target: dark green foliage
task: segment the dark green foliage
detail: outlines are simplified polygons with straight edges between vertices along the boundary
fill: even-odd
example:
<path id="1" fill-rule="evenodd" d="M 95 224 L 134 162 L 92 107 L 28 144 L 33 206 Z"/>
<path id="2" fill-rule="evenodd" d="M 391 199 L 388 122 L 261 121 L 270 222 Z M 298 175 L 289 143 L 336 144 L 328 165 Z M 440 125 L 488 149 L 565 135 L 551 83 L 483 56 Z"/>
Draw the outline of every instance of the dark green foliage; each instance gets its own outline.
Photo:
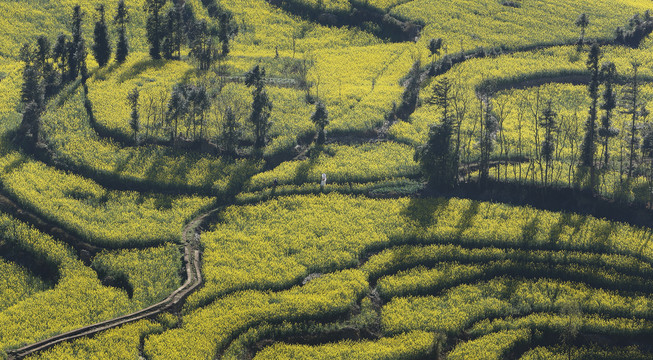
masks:
<path id="1" fill-rule="evenodd" d="M 430 39 L 428 46 L 428 48 L 430 52 L 432 57 L 439 55 L 443 42 L 442 38 L 437 38 L 439 39 Z"/>
<path id="2" fill-rule="evenodd" d="M 623 90 L 623 96 L 621 100 L 622 113 L 630 115 L 631 121 L 629 128 L 629 133 L 630 137 L 629 144 L 629 161 L 627 175 L 629 180 L 632 178 L 633 174 L 636 157 L 636 149 L 639 142 L 638 134 L 640 125 L 640 122 L 648 116 L 648 112 L 641 97 L 640 90 L 639 76 L 638 71 L 640 64 L 636 62 L 632 63 L 633 74 L 630 82 Z"/>
<path id="3" fill-rule="evenodd" d="M 575 24 L 576 26 L 581 28 L 581 33 L 579 39 L 577 43 L 577 49 L 578 51 L 582 50 L 582 48 L 585 42 L 585 35 L 586 29 L 589 25 L 590 24 L 588 15 L 585 13 L 583 13 L 579 15 L 580 16 L 576 19 Z"/>
<path id="4" fill-rule="evenodd" d="M 80 6 L 78 5 L 73 8 L 73 14 L 71 30 L 72 36 L 72 42 L 68 49 L 68 80 L 71 81 L 75 79 L 86 65 L 86 51 L 85 42 L 82 33 L 82 27 L 83 15 Z"/>
<path id="5" fill-rule="evenodd" d="M 41 82 L 41 74 L 36 66 L 31 64 L 26 64 L 26 65 L 23 71 L 23 82 L 21 90 L 21 102 L 25 107 L 27 104 L 34 103 L 41 110 L 44 106 L 44 89 Z"/>
<path id="6" fill-rule="evenodd" d="M 646 10 L 643 17 L 636 13 L 630 20 L 626 27 L 618 27 L 615 31 L 615 43 L 626 45 L 635 48 L 637 48 L 640 44 L 653 30 L 653 19 L 651 16 L 650 10 Z"/>
<path id="7" fill-rule="evenodd" d="M 161 59 L 161 43 L 163 36 L 163 18 L 162 9 L 168 0 L 146 0 L 145 3 L 144 8 L 148 15 L 146 26 L 147 38 L 150 45 L 149 53 L 152 59 Z"/>
<path id="8" fill-rule="evenodd" d="M 222 45 L 221 54 L 224 57 L 228 55 L 229 51 L 229 42 L 231 38 L 238 34 L 238 27 L 235 21 L 231 12 L 226 11 L 222 11 L 219 16 L 219 22 L 220 22 L 218 34 L 218 38 Z"/>
<path id="9" fill-rule="evenodd" d="M 613 88 L 615 76 L 616 76 L 616 66 L 611 62 L 607 62 L 602 65 L 601 72 L 605 87 L 602 97 L 601 109 L 605 111 L 601 118 L 601 126 L 598 132 L 599 136 L 603 139 L 603 159 L 604 163 L 603 167 L 607 169 L 609 158 L 609 140 L 619 134 L 619 130 L 612 126 L 613 111 L 616 106 L 616 94 Z"/>
<path id="10" fill-rule="evenodd" d="M 254 87 L 252 94 L 253 98 L 252 109 L 249 119 L 254 128 L 255 140 L 254 146 L 256 150 L 262 149 L 265 145 L 267 140 L 268 132 L 272 124 L 269 120 L 272 109 L 272 104 L 264 87 L 265 69 L 256 65 L 245 75 L 245 84 L 249 87 Z"/>
<path id="11" fill-rule="evenodd" d="M 208 70 L 219 55 L 215 47 L 215 43 L 208 25 L 206 21 L 202 20 L 197 22 L 189 34 L 190 56 L 194 58 L 198 63 L 199 70 Z"/>
<path id="12" fill-rule="evenodd" d="M 224 121 L 223 130 L 220 138 L 218 139 L 224 153 L 231 157 L 235 157 L 237 154 L 237 146 L 240 141 L 242 136 L 242 132 L 241 127 L 237 120 L 235 115 L 231 107 L 227 107 L 224 117 Z"/>
<path id="13" fill-rule="evenodd" d="M 482 101 L 484 109 L 484 114 L 481 120 L 480 133 L 480 138 L 479 140 L 481 157 L 480 160 L 480 180 L 481 186 L 484 186 L 487 182 L 489 178 L 489 167 L 490 155 L 493 151 L 496 139 L 496 135 L 499 129 L 499 122 L 493 110 L 492 104 L 490 98 L 483 98 Z"/>
<path id="14" fill-rule="evenodd" d="M 545 132 L 545 136 L 541 146 L 541 155 L 545 162 L 544 186 L 547 186 L 549 171 L 555 150 L 555 134 L 558 130 L 556 121 L 557 113 L 552 108 L 552 102 L 548 101 L 546 107 L 542 113 L 540 124 Z"/>
<path id="15" fill-rule="evenodd" d="M 323 102 L 319 101 L 316 104 L 316 108 L 314 112 L 311 116 L 311 121 L 316 125 L 317 129 L 317 144 L 325 144 L 326 138 L 325 127 L 329 124 L 328 111 L 326 107 Z"/>
<path id="16" fill-rule="evenodd" d="M 168 102 L 168 108 L 166 114 L 166 121 L 170 130 L 170 140 L 173 141 L 177 138 L 178 132 L 178 121 L 187 114 L 189 105 L 186 96 L 186 92 L 183 85 L 176 85 L 173 89 L 171 96 Z"/>
<path id="17" fill-rule="evenodd" d="M 116 47 L 116 60 L 119 64 L 123 63 L 126 59 L 128 55 L 129 51 L 129 47 L 128 40 L 126 34 L 126 25 L 130 20 L 128 12 L 124 0 L 119 0 L 117 10 L 114 19 L 114 23 L 118 28 L 118 41 Z"/>
<path id="18" fill-rule="evenodd" d="M 402 120 L 406 121 L 415 110 L 417 106 L 421 82 L 421 63 L 418 59 L 413 65 L 408 77 L 402 97 L 401 103 L 397 110 L 397 117 Z"/>
<path id="19" fill-rule="evenodd" d="M 588 169 L 590 173 L 590 186 L 593 190 L 596 184 L 594 158 L 595 160 L 597 131 L 596 128 L 597 114 L 600 80 L 599 61 L 601 56 L 601 52 L 598 44 L 594 43 L 591 48 L 586 64 L 591 76 L 590 82 L 588 86 L 588 90 L 591 101 L 589 112 L 585 127 L 585 133 L 581 147 L 580 164 L 582 168 Z"/>
<path id="20" fill-rule="evenodd" d="M 455 186 L 458 179 L 458 156 L 452 137 L 454 134 L 454 118 L 450 113 L 450 107 L 452 99 L 452 84 L 446 77 L 435 84 L 433 97 L 431 103 L 437 105 L 442 112 L 441 122 L 431 126 L 427 143 L 416 150 L 415 156 L 415 160 L 419 162 L 421 166 L 423 174 L 426 178 L 430 186 L 437 189 L 447 189 Z"/>
<path id="21" fill-rule="evenodd" d="M 61 79 L 65 78 L 66 70 L 68 64 L 67 62 L 68 56 L 67 58 L 68 49 L 70 45 L 67 38 L 64 34 L 59 34 L 56 42 L 54 47 L 52 56 L 54 60 L 59 68 Z"/>
<path id="22" fill-rule="evenodd" d="M 206 88 L 203 86 L 188 85 L 185 89 L 186 93 L 186 98 L 188 99 L 189 109 L 188 113 L 187 132 L 192 125 L 193 131 L 193 138 L 197 140 L 197 129 L 199 126 L 199 138 L 202 139 L 204 135 L 205 115 L 211 105 Z"/>
<path id="23" fill-rule="evenodd" d="M 108 62 L 111 56 L 111 46 L 109 40 L 108 30 L 105 19 L 105 12 L 104 5 L 100 4 L 97 8 L 99 19 L 96 21 L 94 29 L 94 43 L 92 48 L 94 56 L 100 67 L 104 67 Z"/>

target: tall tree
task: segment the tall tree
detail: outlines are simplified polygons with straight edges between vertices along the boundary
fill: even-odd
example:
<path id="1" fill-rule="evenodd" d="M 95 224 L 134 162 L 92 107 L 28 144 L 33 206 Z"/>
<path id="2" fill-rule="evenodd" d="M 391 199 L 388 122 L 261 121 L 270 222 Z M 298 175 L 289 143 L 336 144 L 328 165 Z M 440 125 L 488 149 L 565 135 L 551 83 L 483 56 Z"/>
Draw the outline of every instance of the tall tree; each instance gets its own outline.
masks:
<path id="1" fill-rule="evenodd" d="M 138 133 L 140 129 L 139 103 L 140 92 L 137 87 L 128 92 L 127 101 L 131 109 L 130 119 L 129 121 L 129 125 L 132 130 L 134 134 L 134 142 L 138 143 Z"/>
<path id="2" fill-rule="evenodd" d="M 76 5 L 73 9 L 73 13 L 71 29 L 72 37 L 72 42 L 68 50 L 68 80 L 72 81 L 79 75 L 82 68 L 86 66 L 86 50 L 85 43 L 82 32 L 82 28 L 83 14 L 79 5 Z"/>
<path id="3" fill-rule="evenodd" d="M 256 65 L 245 75 L 245 84 L 249 87 L 254 87 L 252 94 L 253 98 L 252 111 L 249 119 L 254 128 L 255 140 L 254 149 L 258 150 L 262 149 L 266 144 L 268 132 L 272 124 L 269 120 L 273 106 L 264 87 L 265 69 Z"/>
<path id="4" fill-rule="evenodd" d="M 64 34 L 60 33 L 57 38 L 57 40 L 53 49 L 53 58 L 57 65 L 60 71 L 60 76 L 62 81 L 64 80 L 67 70 L 66 68 L 68 63 L 67 64 L 68 57 L 67 55 L 69 50 L 68 49 L 70 45 L 67 38 Z"/>
<path id="5" fill-rule="evenodd" d="M 489 178 L 489 173 L 490 157 L 495 145 L 496 135 L 499 129 L 499 125 L 498 120 L 494 112 L 491 100 L 488 96 L 481 100 L 484 108 L 481 115 L 482 115 L 480 131 L 480 151 L 481 155 L 480 162 L 480 182 L 481 186 L 485 186 Z"/>
<path id="6" fill-rule="evenodd" d="M 329 124 L 328 111 L 325 105 L 321 100 L 316 103 L 316 108 L 311 117 L 311 121 L 316 125 L 317 129 L 317 144 L 325 144 L 326 138 L 325 127 Z"/>
<path id="7" fill-rule="evenodd" d="M 640 92 L 639 75 L 638 71 L 640 64 L 634 61 L 631 63 L 632 69 L 632 76 L 628 85 L 624 88 L 621 102 L 622 112 L 625 114 L 630 115 L 630 124 L 628 134 L 630 138 L 629 141 L 629 155 L 627 177 L 629 181 L 632 178 L 634 169 L 634 165 L 636 158 L 636 149 L 638 142 L 639 123 L 641 117 L 646 117 L 648 113 L 641 98 Z"/>
<path id="8" fill-rule="evenodd" d="M 549 176 L 549 172 L 555 151 L 555 133 L 557 130 L 557 124 L 556 120 L 557 114 L 552 107 L 552 102 L 548 101 L 546 106 L 542 113 L 540 126 L 541 125 L 544 130 L 545 134 L 541 147 L 541 155 L 545 162 L 544 186 L 547 187 Z"/>
<path id="9" fill-rule="evenodd" d="M 585 133 L 581 147 L 581 152 L 580 159 L 582 168 L 589 171 L 590 178 L 589 179 L 590 188 L 594 191 L 596 186 L 596 176 L 594 163 L 596 150 L 596 126 L 599 92 L 600 80 L 599 61 L 601 56 L 601 52 L 598 44 L 594 43 L 591 47 L 587 62 L 587 67 L 590 73 L 591 78 L 588 86 L 588 90 L 591 101 L 589 112 L 585 127 Z"/>
<path id="10" fill-rule="evenodd" d="M 605 88 L 602 97 L 601 109 L 605 111 L 601 118 L 601 126 L 598 132 L 599 136 L 603 139 L 603 168 L 607 170 L 609 161 L 609 140 L 619 134 L 619 130 L 613 127 L 612 121 L 613 115 L 613 111 L 616 106 L 616 94 L 613 88 L 616 72 L 616 67 L 614 63 L 610 62 L 606 62 L 602 65 L 601 72 Z"/>
<path id="11" fill-rule="evenodd" d="M 152 59 L 161 59 L 161 45 L 163 30 L 163 18 L 162 9 L 168 0 L 146 0 L 144 6 L 145 11 L 148 13 L 148 16 L 146 25 L 147 39 L 150 45 L 149 53 Z"/>
<path id="12" fill-rule="evenodd" d="M 237 147 L 242 135 L 241 127 L 237 120 L 235 115 L 231 107 L 227 107 L 224 116 L 224 121 L 223 130 L 219 142 L 221 145 L 223 150 L 228 156 L 235 157 L 237 154 Z"/>
<path id="13" fill-rule="evenodd" d="M 238 32 L 238 26 L 233 17 L 232 13 L 224 10 L 220 12 L 219 21 L 219 27 L 218 38 L 222 45 L 221 54 L 222 57 L 226 57 L 230 51 L 229 44 L 230 39 L 235 36 Z"/>
<path id="14" fill-rule="evenodd" d="M 113 23 L 118 26 L 118 41 L 116 47 L 116 60 L 120 65 L 125 61 L 128 55 L 129 51 L 129 46 L 127 37 L 126 32 L 126 26 L 130 20 L 129 14 L 126 6 L 124 0 L 119 0 L 115 16 L 114 17 Z"/>
<path id="15" fill-rule="evenodd" d="M 179 84 L 174 87 L 170 98 L 168 102 L 168 106 L 166 114 L 166 119 L 170 132 L 170 141 L 174 143 L 176 141 L 178 134 L 178 121 L 188 113 L 188 102 L 184 85 Z"/>
<path id="16" fill-rule="evenodd" d="M 458 157 L 455 144 L 453 140 L 454 130 L 454 117 L 450 111 L 452 100 L 452 85 L 449 79 L 445 78 L 440 80 L 434 85 L 433 96 L 431 103 L 438 106 L 442 113 L 440 123 L 432 125 L 429 132 L 429 138 L 426 144 L 417 148 L 414 159 L 420 163 L 423 173 L 431 187 L 438 189 L 446 189 L 451 188 L 456 185 L 458 177 Z"/>
<path id="17" fill-rule="evenodd" d="M 589 25 L 590 24 L 588 15 L 585 13 L 581 13 L 577 19 L 576 18 L 575 24 L 576 26 L 581 28 L 581 31 L 579 39 L 577 43 L 577 49 L 578 51 L 582 50 L 582 48 L 585 42 L 585 37 L 586 29 Z"/>
<path id="18" fill-rule="evenodd" d="M 94 43 L 92 48 L 94 56 L 100 67 L 104 67 L 108 62 L 111 56 L 111 47 L 109 39 L 108 28 L 105 19 L 105 9 L 103 3 L 97 6 L 98 18 L 95 24 L 94 31 Z"/>
<path id="19" fill-rule="evenodd" d="M 215 48 L 215 43 L 208 24 L 204 19 L 195 23 L 193 30 L 189 33 L 190 51 L 190 56 L 198 61 L 198 66 L 200 70 L 209 70 L 211 66 L 218 56 L 218 52 Z"/>

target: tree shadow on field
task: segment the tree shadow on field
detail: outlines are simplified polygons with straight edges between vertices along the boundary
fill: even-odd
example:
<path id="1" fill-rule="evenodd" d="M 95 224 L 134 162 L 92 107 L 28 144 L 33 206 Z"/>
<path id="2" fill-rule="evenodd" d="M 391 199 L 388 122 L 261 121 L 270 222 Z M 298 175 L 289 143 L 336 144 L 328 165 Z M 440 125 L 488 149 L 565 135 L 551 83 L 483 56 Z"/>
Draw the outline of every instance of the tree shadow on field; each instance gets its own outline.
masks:
<path id="1" fill-rule="evenodd" d="M 145 59 L 139 61 L 135 63 L 130 67 L 126 69 L 120 74 L 118 79 L 118 83 L 122 83 L 135 78 L 148 70 L 153 69 L 159 69 L 166 65 L 166 61 L 162 59 L 159 60 Z"/>
<path id="2" fill-rule="evenodd" d="M 471 201 L 468 207 L 463 211 L 461 216 L 456 226 L 456 231 L 455 238 L 460 239 L 465 231 L 473 226 L 474 219 L 479 212 L 480 202 L 476 201 Z"/>
<path id="3" fill-rule="evenodd" d="M 521 241 L 524 246 L 528 248 L 533 248 L 535 243 L 535 236 L 537 235 L 538 229 L 540 222 L 537 216 L 534 216 L 522 229 L 522 236 Z"/>
<path id="4" fill-rule="evenodd" d="M 437 223 L 442 214 L 446 211 L 450 203 L 450 198 L 429 199 L 411 198 L 409 203 L 400 213 L 400 215 L 406 217 L 411 222 L 417 225 L 421 229 L 425 229 Z"/>
<path id="5" fill-rule="evenodd" d="M 548 235 L 549 245 L 548 247 L 553 250 L 558 248 L 558 243 L 565 228 L 570 226 L 573 230 L 571 237 L 576 236 L 586 223 L 588 218 L 586 215 L 574 215 L 567 213 L 562 213 L 559 217 L 558 221 L 551 227 Z"/>
<path id="6" fill-rule="evenodd" d="M 324 152 L 323 146 L 317 146 L 310 150 L 308 159 L 299 162 L 301 163 L 296 167 L 295 175 L 293 181 L 294 185 L 301 185 L 310 182 L 315 181 L 319 183 L 320 179 L 309 179 L 309 174 L 316 166 L 320 156 Z"/>

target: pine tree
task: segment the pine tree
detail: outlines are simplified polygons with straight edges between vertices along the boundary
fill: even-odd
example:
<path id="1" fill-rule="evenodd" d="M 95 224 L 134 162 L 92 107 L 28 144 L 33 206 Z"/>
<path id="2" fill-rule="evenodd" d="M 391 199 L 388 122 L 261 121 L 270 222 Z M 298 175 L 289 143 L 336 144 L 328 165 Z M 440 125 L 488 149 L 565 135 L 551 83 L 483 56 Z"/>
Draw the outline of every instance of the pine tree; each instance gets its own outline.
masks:
<path id="1" fill-rule="evenodd" d="M 69 44 L 67 38 L 64 34 L 59 34 L 55 45 L 53 49 L 53 58 L 57 65 L 60 71 L 60 76 L 63 83 L 63 79 L 64 80 L 67 69 L 66 70 L 67 63 L 67 59 L 68 59 L 67 55 Z"/>
<path id="2" fill-rule="evenodd" d="M 581 147 L 581 154 L 580 158 L 582 169 L 589 170 L 590 180 L 590 187 L 593 192 L 596 186 L 596 177 L 594 160 L 596 151 L 596 124 L 600 81 L 599 62 L 601 54 L 598 44 L 594 43 L 591 48 L 589 56 L 586 64 L 591 76 L 590 82 L 588 86 L 588 90 L 591 101 L 589 112 L 585 127 L 585 133 Z"/>
<path id="3" fill-rule="evenodd" d="M 100 67 L 104 67 L 108 62 L 111 56 L 111 46 L 109 40 L 108 29 L 105 20 L 105 10 L 104 5 L 100 4 L 97 8 L 99 19 L 96 21 L 94 31 L 94 44 L 92 48 L 94 56 Z"/>
<path id="4" fill-rule="evenodd" d="M 256 65 L 246 74 L 245 83 L 248 87 L 254 87 L 252 94 L 253 98 L 252 109 L 249 120 L 254 127 L 255 140 L 254 149 L 259 150 L 265 146 L 267 139 L 267 134 L 271 126 L 271 122 L 269 120 L 273 106 L 264 87 L 265 69 Z"/>
<path id="5" fill-rule="evenodd" d="M 636 157 L 636 147 L 639 142 L 638 133 L 641 119 L 642 119 L 648 116 L 648 112 L 641 98 L 640 90 L 639 75 L 638 71 L 640 64 L 636 62 L 631 62 L 633 75 L 629 84 L 626 85 L 623 90 L 624 94 L 621 102 L 622 112 L 625 114 L 630 115 L 631 121 L 629 128 L 629 133 L 630 137 L 629 142 L 629 160 L 627 176 L 629 181 L 632 179 Z"/>
<path id="6" fill-rule="evenodd" d="M 607 170 L 609 159 L 609 140 L 619 134 L 619 130 L 614 128 L 612 125 L 613 111 L 616 106 L 616 94 L 613 88 L 616 72 L 616 66 L 611 62 L 607 62 L 602 65 L 601 72 L 605 87 L 602 97 L 601 109 L 605 111 L 601 118 L 601 126 L 599 129 L 598 134 L 603 140 L 603 168 Z"/>
<path id="7" fill-rule="evenodd" d="M 227 107 L 225 112 L 224 119 L 223 131 L 220 139 L 219 140 L 222 146 L 223 150 L 228 156 L 233 157 L 237 156 L 237 147 L 242 135 L 241 127 L 237 120 L 235 115 L 231 107 Z"/>
<path id="8" fill-rule="evenodd" d="M 577 43 L 577 49 L 578 51 L 582 50 L 582 48 L 585 42 L 585 35 L 586 29 L 589 25 L 590 24 L 588 15 L 585 13 L 581 13 L 577 19 L 576 18 L 575 24 L 576 26 L 581 28 L 581 31 L 579 39 Z"/>
<path id="9" fill-rule="evenodd" d="M 128 55 L 129 51 L 129 47 L 128 40 L 126 34 L 126 26 L 130 20 L 127 8 L 123 0 L 119 0 L 117 10 L 114 19 L 114 24 L 118 26 L 118 42 L 116 46 L 116 60 L 120 65 L 125 61 Z"/>
<path id="10" fill-rule="evenodd" d="M 222 45 L 221 54 L 222 57 L 226 57 L 229 52 L 229 43 L 230 39 L 238 33 L 238 27 L 231 13 L 223 10 L 220 14 L 219 19 L 219 25 L 218 38 Z"/>
<path id="11" fill-rule="evenodd" d="M 424 175 L 427 179 L 430 186 L 439 189 L 444 189 L 451 188 L 456 185 L 458 177 L 458 155 L 452 139 L 454 134 L 454 116 L 450 113 L 450 109 L 452 100 L 453 87 L 449 79 L 445 78 L 440 80 L 434 85 L 433 96 L 431 103 L 437 106 L 442 111 L 441 122 L 430 127 L 429 136 L 427 143 L 416 150 L 415 158 L 420 164 Z"/>
<path id="12" fill-rule="evenodd" d="M 541 155 L 545 162 L 544 186 L 547 186 L 549 175 L 548 177 L 549 171 L 555 150 L 555 145 L 554 136 L 557 129 L 557 124 L 556 120 L 557 114 L 552 108 L 552 102 L 548 101 L 545 109 L 543 110 L 540 123 L 545 132 L 545 136 L 541 146 Z"/>
<path id="13" fill-rule="evenodd" d="M 152 59 L 161 59 L 161 45 L 163 30 L 163 15 L 161 12 L 167 1 L 168 0 L 146 0 L 145 3 L 144 8 L 148 15 L 146 26 L 147 39 L 150 44 L 149 53 Z"/>
<path id="14" fill-rule="evenodd" d="M 73 16 L 71 29 L 72 35 L 72 41 L 68 49 L 68 80 L 72 81 L 77 77 L 85 64 L 86 58 L 86 51 L 85 44 L 82 33 L 82 27 L 83 15 L 81 11 L 81 7 L 78 5 L 73 8 Z"/>
<path id="15" fill-rule="evenodd" d="M 317 129 L 317 144 L 325 144 L 326 138 L 325 127 L 329 124 L 328 111 L 326 107 L 323 102 L 319 101 L 316 104 L 316 108 L 311 117 L 311 121 L 316 125 Z"/>

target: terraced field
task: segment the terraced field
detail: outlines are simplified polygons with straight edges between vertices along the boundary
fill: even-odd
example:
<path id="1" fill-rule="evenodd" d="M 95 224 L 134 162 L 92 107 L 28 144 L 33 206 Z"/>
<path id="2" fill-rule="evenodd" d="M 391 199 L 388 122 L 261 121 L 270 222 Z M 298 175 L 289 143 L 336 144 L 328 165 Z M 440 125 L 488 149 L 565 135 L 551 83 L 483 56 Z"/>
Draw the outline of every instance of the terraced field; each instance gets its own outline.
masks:
<path id="1" fill-rule="evenodd" d="M 0 359 L 588 359 L 653 359 L 653 249 L 652 238 L 653 132 L 648 111 L 652 107 L 651 2 L 643 0 L 594 1 L 528 0 L 507 1 L 415 0 L 212 0 L 162 1 L 162 17 L 184 31 L 184 42 L 171 30 L 163 42 L 164 53 L 178 41 L 185 44 L 164 59 L 151 59 L 151 0 L 125 0 L 130 20 L 125 26 L 130 51 L 126 61 L 99 66 L 92 51 L 99 4 L 104 5 L 113 49 L 119 28 L 113 21 L 118 2 L 81 0 L 81 32 L 88 48 L 83 70 L 66 81 L 57 76 L 82 53 L 65 48 L 69 58 L 49 54 L 43 59 L 61 83 L 43 102 L 36 126 L 29 132 L 30 69 L 41 60 L 20 48 L 24 42 L 35 46 L 38 35 L 55 46 L 59 32 L 74 40 L 73 1 L 0 1 L 0 287 Z M 453 126 L 449 139 L 456 150 L 455 187 L 433 188 L 419 150 L 451 119 Z M 590 181 L 583 165 L 586 119 L 598 112 Z M 600 45 L 600 63 L 613 62 L 615 76 L 591 73 L 592 44 Z M 261 128 L 252 123 L 257 114 L 270 112 L 262 148 L 258 148 Z M 320 141 L 319 104 L 329 114 Z M 604 103 L 609 85 L 617 95 L 612 109 Z M 600 77 L 594 103 L 587 85 Z M 451 86 L 448 101 L 438 100 L 444 86 Z M 582 12 L 590 23 L 575 26 Z M 266 75 L 259 81 L 252 77 L 264 67 Z M 208 67 L 203 67 L 201 55 L 212 57 Z"/>

